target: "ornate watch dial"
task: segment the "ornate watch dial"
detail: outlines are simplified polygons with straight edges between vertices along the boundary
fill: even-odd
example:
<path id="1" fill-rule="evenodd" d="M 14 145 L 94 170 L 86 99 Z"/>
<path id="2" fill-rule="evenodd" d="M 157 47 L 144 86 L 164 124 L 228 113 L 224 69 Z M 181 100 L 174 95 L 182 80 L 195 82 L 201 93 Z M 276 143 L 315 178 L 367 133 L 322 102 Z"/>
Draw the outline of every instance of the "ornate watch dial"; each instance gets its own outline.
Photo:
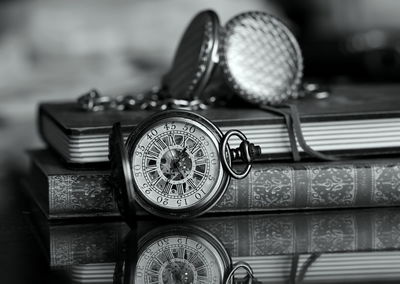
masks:
<path id="1" fill-rule="evenodd" d="M 221 283 L 224 271 L 223 262 L 214 247 L 208 242 L 200 237 L 193 237 L 182 235 L 176 235 L 157 239 L 148 245 L 138 258 L 135 273 L 135 283 L 192 283 Z"/>
<path id="2" fill-rule="evenodd" d="M 178 116 L 162 119 L 149 125 L 131 152 L 133 178 L 139 190 L 139 194 L 149 203 L 166 209 L 181 210 L 199 206 L 214 196 L 222 181 L 223 173 L 219 155 L 218 142 L 213 133 L 203 124 L 193 119 Z"/>

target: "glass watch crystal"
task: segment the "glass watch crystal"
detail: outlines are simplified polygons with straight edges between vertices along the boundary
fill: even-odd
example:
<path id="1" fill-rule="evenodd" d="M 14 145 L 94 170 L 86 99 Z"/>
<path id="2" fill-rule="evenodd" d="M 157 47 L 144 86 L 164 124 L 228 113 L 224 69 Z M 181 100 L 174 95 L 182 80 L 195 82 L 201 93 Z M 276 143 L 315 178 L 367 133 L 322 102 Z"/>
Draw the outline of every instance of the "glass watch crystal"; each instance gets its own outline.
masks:
<path id="1" fill-rule="evenodd" d="M 218 142 L 213 134 L 202 123 L 185 118 L 169 118 L 158 121 L 145 131 L 137 143 L 130 150 L 132 162 L 132 176 L 139 189 L 139 194 L 148 201 L 169 209 L 187 208 L 212 197 L 212 189 L 221 182 L 223 175 L 221 169 L 221 164 L 218 157 Z"/>

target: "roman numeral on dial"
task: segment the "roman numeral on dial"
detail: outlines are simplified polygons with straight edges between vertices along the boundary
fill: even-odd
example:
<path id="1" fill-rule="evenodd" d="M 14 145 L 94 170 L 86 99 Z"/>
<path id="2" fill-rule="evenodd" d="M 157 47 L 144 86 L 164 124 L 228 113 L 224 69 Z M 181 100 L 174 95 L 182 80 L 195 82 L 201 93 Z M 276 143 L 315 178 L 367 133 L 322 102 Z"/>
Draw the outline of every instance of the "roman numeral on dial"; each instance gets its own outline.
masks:
<path id="1" fill-rule="evenodd" d="M 180 184 L 176 184 L 176 187 L 178 195 L 183 195 L 186 191 L 186 190 L 183 184 L 181 182 Z"/>
<path id="2" fill-rule="evenodd" d="M 158 184 L 158 183 L 161 179 L 161 177 L 159 176 L 154 180 L 152 182 L 153 187 L 154 186 Z"/>
<path id="3" fill-rule="evenodd" d="M 171 250 L 169 249 L 165 249 L 167 250 L 163 250 L 165 251 L 163 252 L 167 260 L 173 259 L 174 257 L 174 256 Z"/>
<path id="4" fill-rule="evenodd" d="M 162 139 L 158 138 L 157 138 L 154 143 L 154 146 L 158 149 L 159 149 L 160 152 L 164 149 L 168 147 L 167 145 Z"/>
<path id="5" fill-rule="evenodd" d="M 199 156 L 201 157 L 195 157 L 195 165 L 202 165 L 207 163 L 207 159 L 203 156 Z"/>
<path id="6" fill-rule="evenodd" d="M 170 133 L 170 135 L 169 133 L 166 139 L 167 139 L 167 144 L 170 146 L 176 145 L 176 142 L 174 134 Z"/>
<path id="7" fill-rule="evenodd" d="M 160 152 L 156 152 L 150 149 L 145 155 L 146 158 L 150 160 L 157 160 L 158 156 Z"/>
<path id="8" fill-rule="evenodd" d="M 177 254 L 178 258 L 183 259 L 185 258 L 186 253 L 186 249 L 182 247 L 178 249 L 178 253 Z"/>
<path id="9" fill-rule="evenodd" d="M 197 279 L 200 284 L 207 284 L 211 283 L 211 280 L 207 278 L 209 277 L 205 276 L 202 276 L 198 275 Z"/>
<path id="10" fill-rule="evenodd" d="M 145 169 L 145 171 L 148 175 L 148 173 L 156 171 L 157 169 L 156 165 L 148 165 Z"/>
<path id="11" fill-rule="evenodd" d="M 172 184 L 168 182 L 167 181 L 162 191 L 163 194 L 167 195 L 169 194 L 172 187 Z"/>
<path id="12" fill-rule="evenodd" d="M 149 269 L 147 269 L 145 272 L 147 275 L 151 277 L 152 276 L 158 276 L 158 273 L 160 272 Z"/>
<path id="13" fill-rule="evenodd" d="M 192 179 L 190 177 L 187 181 L 187 183 L 192 189 L 196 190 L 196 185 Z"/>
<path id="14" fill-rule="evenodd" d="M 194 175 L 200 176 L 201 180 L 205 175 L 205 173 L 203 172 L 201 172 L 197 170 L 195 170 L 194 173 Z"/>
<path id="15" fill-rule="evenodd" d="M 201 145 L 200 144 L 196 142 L 195 144 L 190 147 L 190 151 L 193 155 L 194 154 L 201 149 Z"/>

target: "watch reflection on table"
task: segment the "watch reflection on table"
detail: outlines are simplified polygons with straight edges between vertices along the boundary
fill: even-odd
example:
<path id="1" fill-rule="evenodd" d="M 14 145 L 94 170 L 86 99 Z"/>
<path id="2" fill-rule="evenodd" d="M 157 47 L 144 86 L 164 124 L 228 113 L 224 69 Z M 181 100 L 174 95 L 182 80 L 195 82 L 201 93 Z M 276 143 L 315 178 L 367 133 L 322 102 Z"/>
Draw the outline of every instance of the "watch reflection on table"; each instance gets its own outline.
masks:
<path id="1" fill-rule="evenodd" d="M 164 226 L 158 226 L 142 237 L 138 241 L 136 234 L 130 234 L 125 240 L 122 258 L 118 261 L 115 269 L 114 278 L 115 283 L 180 283 L 184 284 L 195 283 L 232 283 L 226 281 L 230 272 L 233 268 L 230 256 L 221 242 L 212 234 L 200 227 L 187 224 L 173 224 Z"/>
<path id="2" fill-rule="evenodd" d="M 137 221 L 131 230 L 122 222 L 74 225 L 50 226 L 47 246 L 52 269 L 69 271 L 74 283 L 96 282 L 111 283 L 116 279 L 125 280 L 127 275 L 141 277 L 149 279 L 148 283 L 214 283 L 212 279 L 220 279 L 233 264 L 239 261 L 245 261 L 251 266 L 257 283 L 384 283 L 400 281 L 400 209 L 392 208 L 353 210 L 257 215 L 227 216 L 199 218 L 188 223 L 167 224 L 154 220 Z M 236 283 L 246 283 L 246 273 L 242 270 L 235 273 Z M 196 251 L 201 245 L 203 253 L 201 258 Z M 122 272 L 130 268 L 128 275 Z M 140 283 L 138 279 L 129 283 Z"/>

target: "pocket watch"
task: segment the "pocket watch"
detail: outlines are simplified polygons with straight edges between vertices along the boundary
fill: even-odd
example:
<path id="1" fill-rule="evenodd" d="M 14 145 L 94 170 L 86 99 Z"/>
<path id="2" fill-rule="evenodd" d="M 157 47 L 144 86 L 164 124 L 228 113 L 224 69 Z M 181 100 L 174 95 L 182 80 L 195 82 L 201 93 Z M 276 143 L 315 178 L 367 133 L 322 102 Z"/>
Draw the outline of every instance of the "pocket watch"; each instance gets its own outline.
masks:
<path id="1" fill-rule="evenodd" d="M 208 92 L 204 91 L 214 82 L 221 86 L 222 81 L 231 91 L 250 103 L 258 105 L 273 105 L 298 96 L 298 90 L 303 74 L 303 60 L 300 47 L 295 37 L 288 27 L 277 17 L 261 11 L 251 11 L 238 14 L 229 20 L 224 26 L 220 25 L 219 17 L 213 10 L 207 10 L 199 13 L 194 17 L 184 33 L 177 48 L 170 71 L 163 77 L 163 84 L 169 93 L 177 98 L 192 100 L 198 99 L 207 100 Z M 224 101 L 228 98 L 219 98 Z"/>
<path id="2" fill-rule="evenodd" d="M 170 225 L 158 227 L 147 233 L 137 241 L 134 234 L 129 235 L 124 244 L 124 254 L 121 260 L 117 263 L 114 274 L 115 283 L 180 283 L 227 284 L 235 283 L 234 274 L 236 270 L 241 269 L 245 270 L 247 275 L 244 279 L 248 279 L 247 283 L 252 283 L 253 276 L 253 272 L 250 266 L 244 262 L 238 262 L 232 265 L 232 259 L 222 243 L 212 234 L 203 228 L 193 225 L 181 224 L 183 225 Z"/>
<path id="3" fill-rule="evenodd" d="M 163 77 L 159 86 L 139 96 L 122 96 L 115 99 L 105 96 L 101 96 L 92 91 L 82 96 L 79 100 L 81 107 L 86 110 L 96 111 L 109 108 L 124 109 L 136 108 L 143 99 L 137 97 L 143 97 L 145 102 L 141 104 L 140 108 L 165 107 L 160 101 L 177 100 L 189 102 L 197 108 L 201 109 L 205 107 L 201 102 L 208 104 L 218 103 L 225 104 L 231 99 L 232 94 L 236 94 L 239 98 L 256 105 L 276 105 L 291 98 L 297 98 L 299 94 L 299 88 L 303 74 L 303 59 L 300 47 L 295 37 L 288 27 L 277 17 L 261 11 L 252 11 L 241 13 L 233 17 L 223 27 L 220 23 L 218 15 L 213 10 L 206 10 L 197 14 L 192 20 L 186 29 L 177 47 L 170 69 Z"/>
<path id="4" fill-rule="evenodd" d="M 122 214 L 129 217 L 138 205 L 150 213 L 163 218 L 178 219 L 193 217 L 203 214 L 216 204 L 225 192 L 231 177 L 242 179 L 250 172 L 252 161 L 261 155 L 261 149 L 248 141 L 243 133 L 236 130 L 229 131 L 224 135 L 212 122 L 200 115 L 189 111 L 181 110 L 168 110 L 156 113 L 143 121 L 130 133 L 125 144 L 122 135 L 120 123 L 114 124 L 109 143 L 110 160 L 112 169 L 112 177 L 118 203 Z M 243 141 L 238 149 L 230 149 L 228 141 L 233 136 L 237 136 Z M 242 160 L 246 165 L 244 170 L 238 172 L 232 168 L 232 160 Z"/>

